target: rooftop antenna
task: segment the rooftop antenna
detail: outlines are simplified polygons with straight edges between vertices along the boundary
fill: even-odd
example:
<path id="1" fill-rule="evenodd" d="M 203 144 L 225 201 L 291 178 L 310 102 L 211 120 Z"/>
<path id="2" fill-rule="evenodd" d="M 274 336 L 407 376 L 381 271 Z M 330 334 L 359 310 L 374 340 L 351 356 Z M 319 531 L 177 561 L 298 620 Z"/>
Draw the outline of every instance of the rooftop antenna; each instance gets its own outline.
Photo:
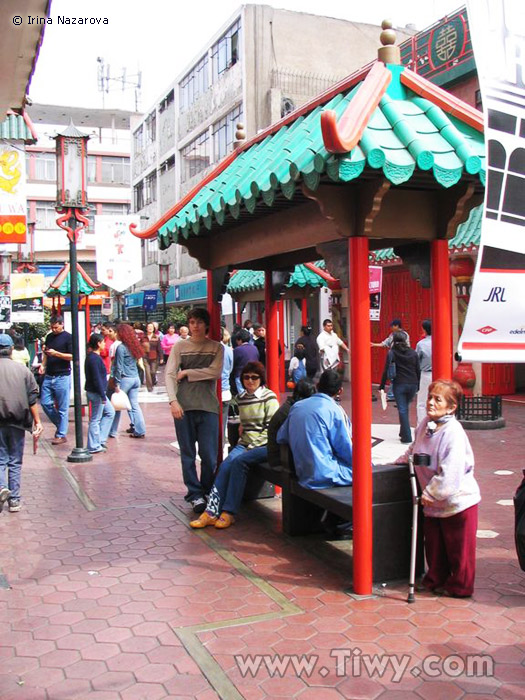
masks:
<path id="1" fill-rule="evenodd" d="M 123 66 L 121 75 L 117 77 L 112 77 L 109 64 L 105 64 L 104 58 L 99 56 L 97 60 L 98 65 L 97 78 L 98 91 L 102 93 L 102 107 L 105 108 L 105 95 L 121 86 L 123 92 L 127 89 L 134 89 L 135 93 L 135 112 L 139 111 L 141 96 L 141 70 L 134 75 L 127 75 L 127 69 Z"/>

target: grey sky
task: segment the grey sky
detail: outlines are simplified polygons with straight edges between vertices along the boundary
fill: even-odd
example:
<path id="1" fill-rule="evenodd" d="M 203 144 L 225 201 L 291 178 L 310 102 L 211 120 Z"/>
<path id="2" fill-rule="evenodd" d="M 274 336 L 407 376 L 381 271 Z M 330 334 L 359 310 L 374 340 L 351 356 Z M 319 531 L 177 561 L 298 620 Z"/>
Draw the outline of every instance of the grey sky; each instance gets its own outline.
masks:
<path id="1" fill-rule="evenodd" d="M 149 109 L 165 87 L 182 71 L 241 4 L 238 0 L 197 0 L 193 2 L 156 0 L 81 0 L 53 0 L 51 8 L 52 24 L 47 26 L 44 41 L 30 91 L 32 102 L 67 105 L 102 107 L 102 95 L 97 90 L 97 57 L 101 56 L 110 67 L 112 77 L 121 76 L 124 67 L 128 77 L 142 70 L 141 111 Z M 413 22 L 419 30 L 462 5 L 459 0 L 370 0 L 366 2 L 351 0 L 271 0 L 266 4 L 286 9 L 321 14 L 344 19 L 379 24 L 387 17 L 400 27 Z M 132 90 L 124 91 L 113 82 L 113 89 L 105 98 L 105 106 L 134 110 L 134 95 Z M 107 18 L 109 23 L 97 25 L 58 25 L 58 15 L 68 17 Z M 300 36 L 290 38 L 300 42 Z"/>

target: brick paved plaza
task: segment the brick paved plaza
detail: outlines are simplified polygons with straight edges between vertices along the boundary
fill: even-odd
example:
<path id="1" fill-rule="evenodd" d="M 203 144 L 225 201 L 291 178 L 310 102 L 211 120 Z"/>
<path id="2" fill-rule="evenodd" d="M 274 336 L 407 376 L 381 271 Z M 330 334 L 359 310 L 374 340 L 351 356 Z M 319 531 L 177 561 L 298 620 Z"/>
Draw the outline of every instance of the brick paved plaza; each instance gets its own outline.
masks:
<path id="1" fill-rule="evenodd" d="M 144 441 L 128 440 L 123 419 L 118 439 L 110 441 L 109 451 L 85 465 L 69 465 L 65 459 L 72 446 L 73 425 L 67 446 L 51 447 L 49 422 L 37 456 L 32 456 L 28 439 L 23 478 L 23 509 L 19 514 L 4 512 L 0 517 L 1 552 L 0 557 L 0 699 L 7 700 L 157 700 L 172 698 L 293 698 L 324 700 L 339 698 L 386 698 L 463 699 L 525 697 L 525 575 L 518 566 L 514 548 L 512 497 L 525 466 L 525 404 L 504 402 L 505 429 L 469 433 L 476 456 L 476 472 L 482 491 L 476 589 L 472 601 L 421 595 L 413 606 L 406 603 L 406 582 L 380 586 L 371 599 L 358 600 L 345 593 L 351 583 L 351 542 L 328 542 L 319 536 L 292 539 L 281 534 L 278 498 L 245 506 L 235 526 L 226 531 L 190 531 L 170 411 L 160 388 L 158 395 L 143 395 L 148 437 Z M 380 416 L 379 403 L 374 403 L 374 435 L 390 437 L 397 429 L 395 408 Z M 402 453 L 397 444 L 386 439 L 379 458 Z M 252 670 L 241 667 L 252 654 Z M 373 671 L 369 662 L 382 664 Z"/>

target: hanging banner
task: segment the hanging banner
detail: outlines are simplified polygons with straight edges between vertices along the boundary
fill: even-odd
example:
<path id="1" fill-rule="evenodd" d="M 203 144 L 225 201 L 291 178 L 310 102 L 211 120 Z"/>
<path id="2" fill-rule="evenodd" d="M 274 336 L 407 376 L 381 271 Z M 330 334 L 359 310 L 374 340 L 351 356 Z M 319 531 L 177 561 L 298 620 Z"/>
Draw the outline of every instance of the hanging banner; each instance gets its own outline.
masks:
<path id="1" fill-rule="evenodd" d="M 105 316 L 111 316 L 113 312 L 113 299 L 109 297 L 102 299 L 102 303 L 101 314 Z"/>
<path id="2" fill-rule="evenodd" d="M 155 311 L 157 307 L 158 299 L 158 290 L 145 290 L 143 293 L 143 309 L 147 312 Z"/>
<path id="3" fill-rule="evenodd" d="M 26 184 L 25 155 L 24 151 L 8 142 L 0 144 L 0 243 L 15 244 L 21 244 L 26 242 L 26 195 L 25 188 Z"/>
<path id="4" fill-rule="evenodd" d="M 12 308 L 11 321 L 14 323 L 44 323 L 43 290 L 45 286 L 45 278 L 43 274 L 11 274 L 11 286 Z"/>
<path id="5" fill-rule="evenodd" d="M 0 296 L 0 329 L 6 329 L 10 328 L 12 324 L 11 319 L 11 297 L 8 295 Z"/>
<path id="6" fill-rule="evenodd" d="M 375 321 L 379 321 L 380 319 L 381 297 L 382 285 L 382 276 L 383 268 L 379 266 L 369 266 L 369 284 L 370 306 L 370 320 Z"/>
<path id="7" fill-rule="evenodd" d="M 139 224 L 139 217 L 135 215 L 126 216 L 106 215 L 95 216 L 96 261 L 97 267 L 97 277 L 99 281 L 118 292 L 121 292 L 142 279 L 141 252 L 141 243 L 140 239 L 132 235 L 128 228 L 131 223 Z"/>
<path id="8" fill-rule="evenodd" d="M 480 246 L 470 299 L 463 331 L 457 351 L 463 360 L 496 363 L 525 362 L 525 77 L 523 70 L 523 58 L 525 54 L 525 14 L 520 0 L 471 0 L 468 4 L 468 14 L 486 121 L 485 138 L 488 168 Z"/>

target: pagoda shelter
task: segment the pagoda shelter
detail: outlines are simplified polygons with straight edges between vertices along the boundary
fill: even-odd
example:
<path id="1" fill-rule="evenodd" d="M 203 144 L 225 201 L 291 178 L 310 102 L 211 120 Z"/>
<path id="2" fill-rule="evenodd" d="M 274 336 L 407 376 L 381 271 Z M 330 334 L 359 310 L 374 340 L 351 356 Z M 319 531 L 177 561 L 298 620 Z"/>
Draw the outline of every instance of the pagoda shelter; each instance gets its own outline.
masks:
<path id="1" fill-rule="evenodd" d="M 162 250 L 176 242 L 183 244 L 208 272 L 208 300 L 215 313 L 211 331 L 218 333 L 219 309 L 217 304 L 231 270 L 241 269 L 264 270 L 268 384 L 274 390 L 278 389 L 278 368 L 276 300 L 282 290 L 283 281 L 296 264 L 324 259 L 329 273 L 348 289 L 352 388 L 354 537 L 353 586 L 357 594 L 370 594 L 372 586 L 372 486 L 371 463 L 371 361 L 368 276 L 369 251 L 393 246 L 402 258 L 429 275 L 433 313 L 433 376 L 450 377 L 452 372 L 451 282 L 447 243 L 474 206 L 481 204 L 485 179 L 483 115 L 401 65 L 393 31 L 385 21 L 377 60 L 256 136 L 242 143 L 151 228 L 134 234 L 142 238 L 157 237 Z"/>

